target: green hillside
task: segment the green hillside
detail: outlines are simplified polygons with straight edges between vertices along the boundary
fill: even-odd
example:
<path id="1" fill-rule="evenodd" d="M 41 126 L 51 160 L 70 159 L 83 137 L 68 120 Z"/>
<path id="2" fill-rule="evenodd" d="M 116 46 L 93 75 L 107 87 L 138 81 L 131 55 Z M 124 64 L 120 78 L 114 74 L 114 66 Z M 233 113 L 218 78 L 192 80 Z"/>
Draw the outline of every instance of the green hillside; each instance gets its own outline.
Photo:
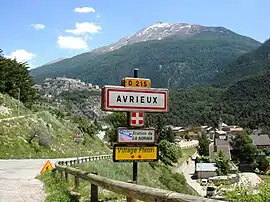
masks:
<path id="1" fill-rule="evenodd" d="M 260 126 L 266 126 L 270 128 L 270 101 L 269 103 L 270 95 L 270 72 L 242 80 L 229 87 L 227 91 L 223 94 L 218 108 L 223 110 L 223 117 L 227 119 L 230 123 L 240 123 L 244 126 L 248 127 L 253 128 Z"/>
<path id="2" fill-rule="evenodd" d="M 225 91 L 224 89 L 208 88 L 204 87 L 196 88 L 195 87 L 191 88 L 174 90 L 170 90 L 169 99 L 169 109 L 170 109 L 168 113 L 162 113 L 160 114 L 158 113 L 146 114 L 156 121 L 159 116 L 166 124 L 171 124 L 177 126 L 197 125 L 201 124 L 213 125 L 217 124 L 219 115 L 213 109 L 219 102 L 222 95 Z"/>
<path id="3" fill-rule="evenodd" d="M 250 51 L 258 47 L 260 43 L 254 40 L 220 28 L 224 32 L 202 32 L 190 38 L 183 38 L 175 36 L 159 40 L 148 41 L 126 46 L 114 51 L 98 55 L 94 55 L 90 53 L 83 54 L 48 65 L 34 69 L 30 72 L 36 82 L 40 83 L 44 78 L 49 77 L 64 76 L 78 78 L 82 80 L 96 84 L 119 84 L 122 77 L 132 75 L 132 71 L 135 67 L 140 69 L 140 76 L 150 78 L 154 87 L 184 87 L 208 83 L 210 78 L 216 75 L 217 71 L 224 69 L 230 63 L 235 59 L 242 54 Z"/>
<path id="4" fill-rule="evenodd" d="M 156 120 L 160 119 L 167 124 L 172 124 L 178 126 L 186 126 L 190 124 L 195 125 L 205 125 L 216 126 L 220 116 L 226 124 L 236 124 L 245 127 L 253 128 L 262 127 L 270 131 L 270 76 L 270 72 L 266 73 L 241 80 L 230 86 L 226 89 L 210 88 L 203 87 L 199 88 L 191 88 L 175 90 L 170 90 L 170 96 L 169 100 L 170 110 L 167 114 L 153 114 L 147 115 Z"/>
<path id="5" fill-rule="evenodd" d="M 2 109 L 0 115 L 0 158 L 43 158 L 66 157 L 72 157 L 76 156 L 76 152 L 77 146 L 73 138 L 78 126 L 72 119 L 61 119 L 56 117 L 56 115 L 47 111 L 41 110 L 33 112 L 26 108 L 23 104 L 7 95 L 0 94 L 0 108 Z M 84 143 L 80 145 L 80 155 L 84 156 L 100 154 L 108 154 L 109 150 L 96 136 L 85 133 L 85 139 Z M 20 116 L 17 118 L 17 106 L 18 102 L 20 106 Z M 11 114 L 4 113 L 8 111 Z"/>
<path id="6" fill-rule="evenodd" d="M 214 86 L 219 87 L 225 87 L 247 77 L 257 75 L 263 73 L 270 70 L 270 39 L 264 43 L 257 49 L 248 53 L 242 55 L 229 65 L 228 68 L 224 69 L 218 74 L 216 78 L 213 79 L 213 82 Z"/>

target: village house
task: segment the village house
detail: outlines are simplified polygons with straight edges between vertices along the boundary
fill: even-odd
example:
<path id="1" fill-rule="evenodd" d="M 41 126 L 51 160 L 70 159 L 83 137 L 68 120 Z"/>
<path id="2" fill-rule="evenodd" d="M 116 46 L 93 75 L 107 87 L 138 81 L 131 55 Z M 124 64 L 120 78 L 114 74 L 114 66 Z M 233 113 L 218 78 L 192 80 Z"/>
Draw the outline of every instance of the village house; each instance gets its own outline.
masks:
<path id="1" fill-rule="evenodd" d="M 198 179 L 207 179 L 211 177 L 217 176 L 217 169 L 218 169 L 215 165 L 214 163 L 197 163 L 196 166 L 195 171 L 195 175 L 197 178 Z"/>
<path id="2" fill-rule="evenodd" d="M 257 148 L 262 150 L 266 149 L 266 150 L 270 151 L 270 140 L 269 135 L 265 134 L 251 134 L 251 138 L 253 142 L 253 143 Z"/>

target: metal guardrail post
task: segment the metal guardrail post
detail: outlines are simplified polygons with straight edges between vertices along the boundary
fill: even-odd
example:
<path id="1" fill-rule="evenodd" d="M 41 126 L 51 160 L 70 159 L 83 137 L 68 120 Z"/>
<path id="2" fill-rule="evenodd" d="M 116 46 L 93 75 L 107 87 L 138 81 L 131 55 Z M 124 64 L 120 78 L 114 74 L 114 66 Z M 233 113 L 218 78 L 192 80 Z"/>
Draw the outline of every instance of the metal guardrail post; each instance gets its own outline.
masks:
<path id="1" fill-rule="evenodd" d="M 91 183 L 91 202 L 98 202 L 98 186 L 95 185 Z M 97 175 L 99 174 L 97 173 L 91 173 Z"/>

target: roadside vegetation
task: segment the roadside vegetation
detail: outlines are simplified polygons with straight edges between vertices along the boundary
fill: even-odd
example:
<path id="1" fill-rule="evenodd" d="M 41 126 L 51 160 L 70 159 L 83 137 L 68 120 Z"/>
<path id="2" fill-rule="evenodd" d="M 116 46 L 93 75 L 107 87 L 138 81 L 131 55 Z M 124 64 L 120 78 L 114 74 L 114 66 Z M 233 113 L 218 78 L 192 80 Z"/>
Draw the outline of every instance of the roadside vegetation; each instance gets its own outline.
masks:
<path id="1" fill-rule="evenodd" d="M 198 194 L 188 185 L 184 176 L 178 173 L 171 172 L 171 167 L 161 162 L 151 162 L 149 163 L 145 162 L 143 163 L 139 163 L 138 168 L 138 184 L 158 188 L 175 191 L 176 192 L 198 196 Z M 95 173 L 98 173 L 98 175 L 117 180 L 121 181 L 128 182 L 132 180 L 132 163 L 116 163 L 112 162 L 112 159 L 102 160 L 74 165 L 79 169 Z M 51 171 L 38 177 L 38 178 L 42 180 L 45 184 L 47 196 L 46 202 L 63 201 L 69 201 L 69 192 L 74 186 L 74 178 L 70 177 L 68 182 L 60 178 L 60 175 L 56 173 L 54 177 Z M 99 194 L 99 199 L 101 200 L 120 201 L 125 199 L 125 197 L 104 189 L 100 189 Z M 80 193 L 82 202 L 89 199 L 90 187 L 89 182 L 80 181 L 79 193 Z M 188 149 L 182 149 L 183 159 L 192 151 L 192 147 Z M 178 162 L 182 161 L 181 157 Z"/>
<path id="2" fill-rule="evenodd" d="M 0 113 L 6 115 L 1 120 L 0 129 L 0 158 L 4 159 L 8 158 L 46 158 L 69 157 L 73 157 L 77 155 L 77 145 L 74 141 L 74 135 L 80 130 L 84 135 L 84 142 L 79 145 L 79 155 L 91 155 L 106 154 L 110 153 L 108 147 L 100 140 L 96 136 L 98 129 L 95 125 L 82 118 L 74 116 L 67 118 L 63 118 L 57 117 L 57 115 L 44 110 L 33 112 L 27 108 L 20 102 L 12 98 L 6 94 L 0 94 L 0 97 L 2 101 L 2 110 L 5 106 L 5 111 L 13 112 L 13 118 L 9 119 L 11 117 L 4 114 L 7 113 Z M 16 117 L 16 107 L 19 103 L 21 113 L 23 117 Z"/>

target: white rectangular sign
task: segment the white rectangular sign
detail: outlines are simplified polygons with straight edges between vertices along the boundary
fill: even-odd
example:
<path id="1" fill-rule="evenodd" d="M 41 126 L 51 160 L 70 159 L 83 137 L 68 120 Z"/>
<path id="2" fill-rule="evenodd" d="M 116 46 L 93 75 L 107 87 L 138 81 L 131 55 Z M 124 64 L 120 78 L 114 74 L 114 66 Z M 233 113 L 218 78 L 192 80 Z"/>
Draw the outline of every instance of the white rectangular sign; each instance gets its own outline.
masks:
<path id="1" fill-rule="evenodd" d="M 156 89 L 152 88 L 148 89 L 139 89 L 117 86 L 104 86 L 102 89 L 102 110 L 107 111 L 134 111 L 157 112 L 168 112 L 168 89 Z"/>
<path id="2" fill-rule="evenodd" d="M 154 143 L 156 140 L 156 136 L 155 129 L 150 128 L 144 129 L 132 129 L 122 128 L 118 128 L 118 143 Z"/>

